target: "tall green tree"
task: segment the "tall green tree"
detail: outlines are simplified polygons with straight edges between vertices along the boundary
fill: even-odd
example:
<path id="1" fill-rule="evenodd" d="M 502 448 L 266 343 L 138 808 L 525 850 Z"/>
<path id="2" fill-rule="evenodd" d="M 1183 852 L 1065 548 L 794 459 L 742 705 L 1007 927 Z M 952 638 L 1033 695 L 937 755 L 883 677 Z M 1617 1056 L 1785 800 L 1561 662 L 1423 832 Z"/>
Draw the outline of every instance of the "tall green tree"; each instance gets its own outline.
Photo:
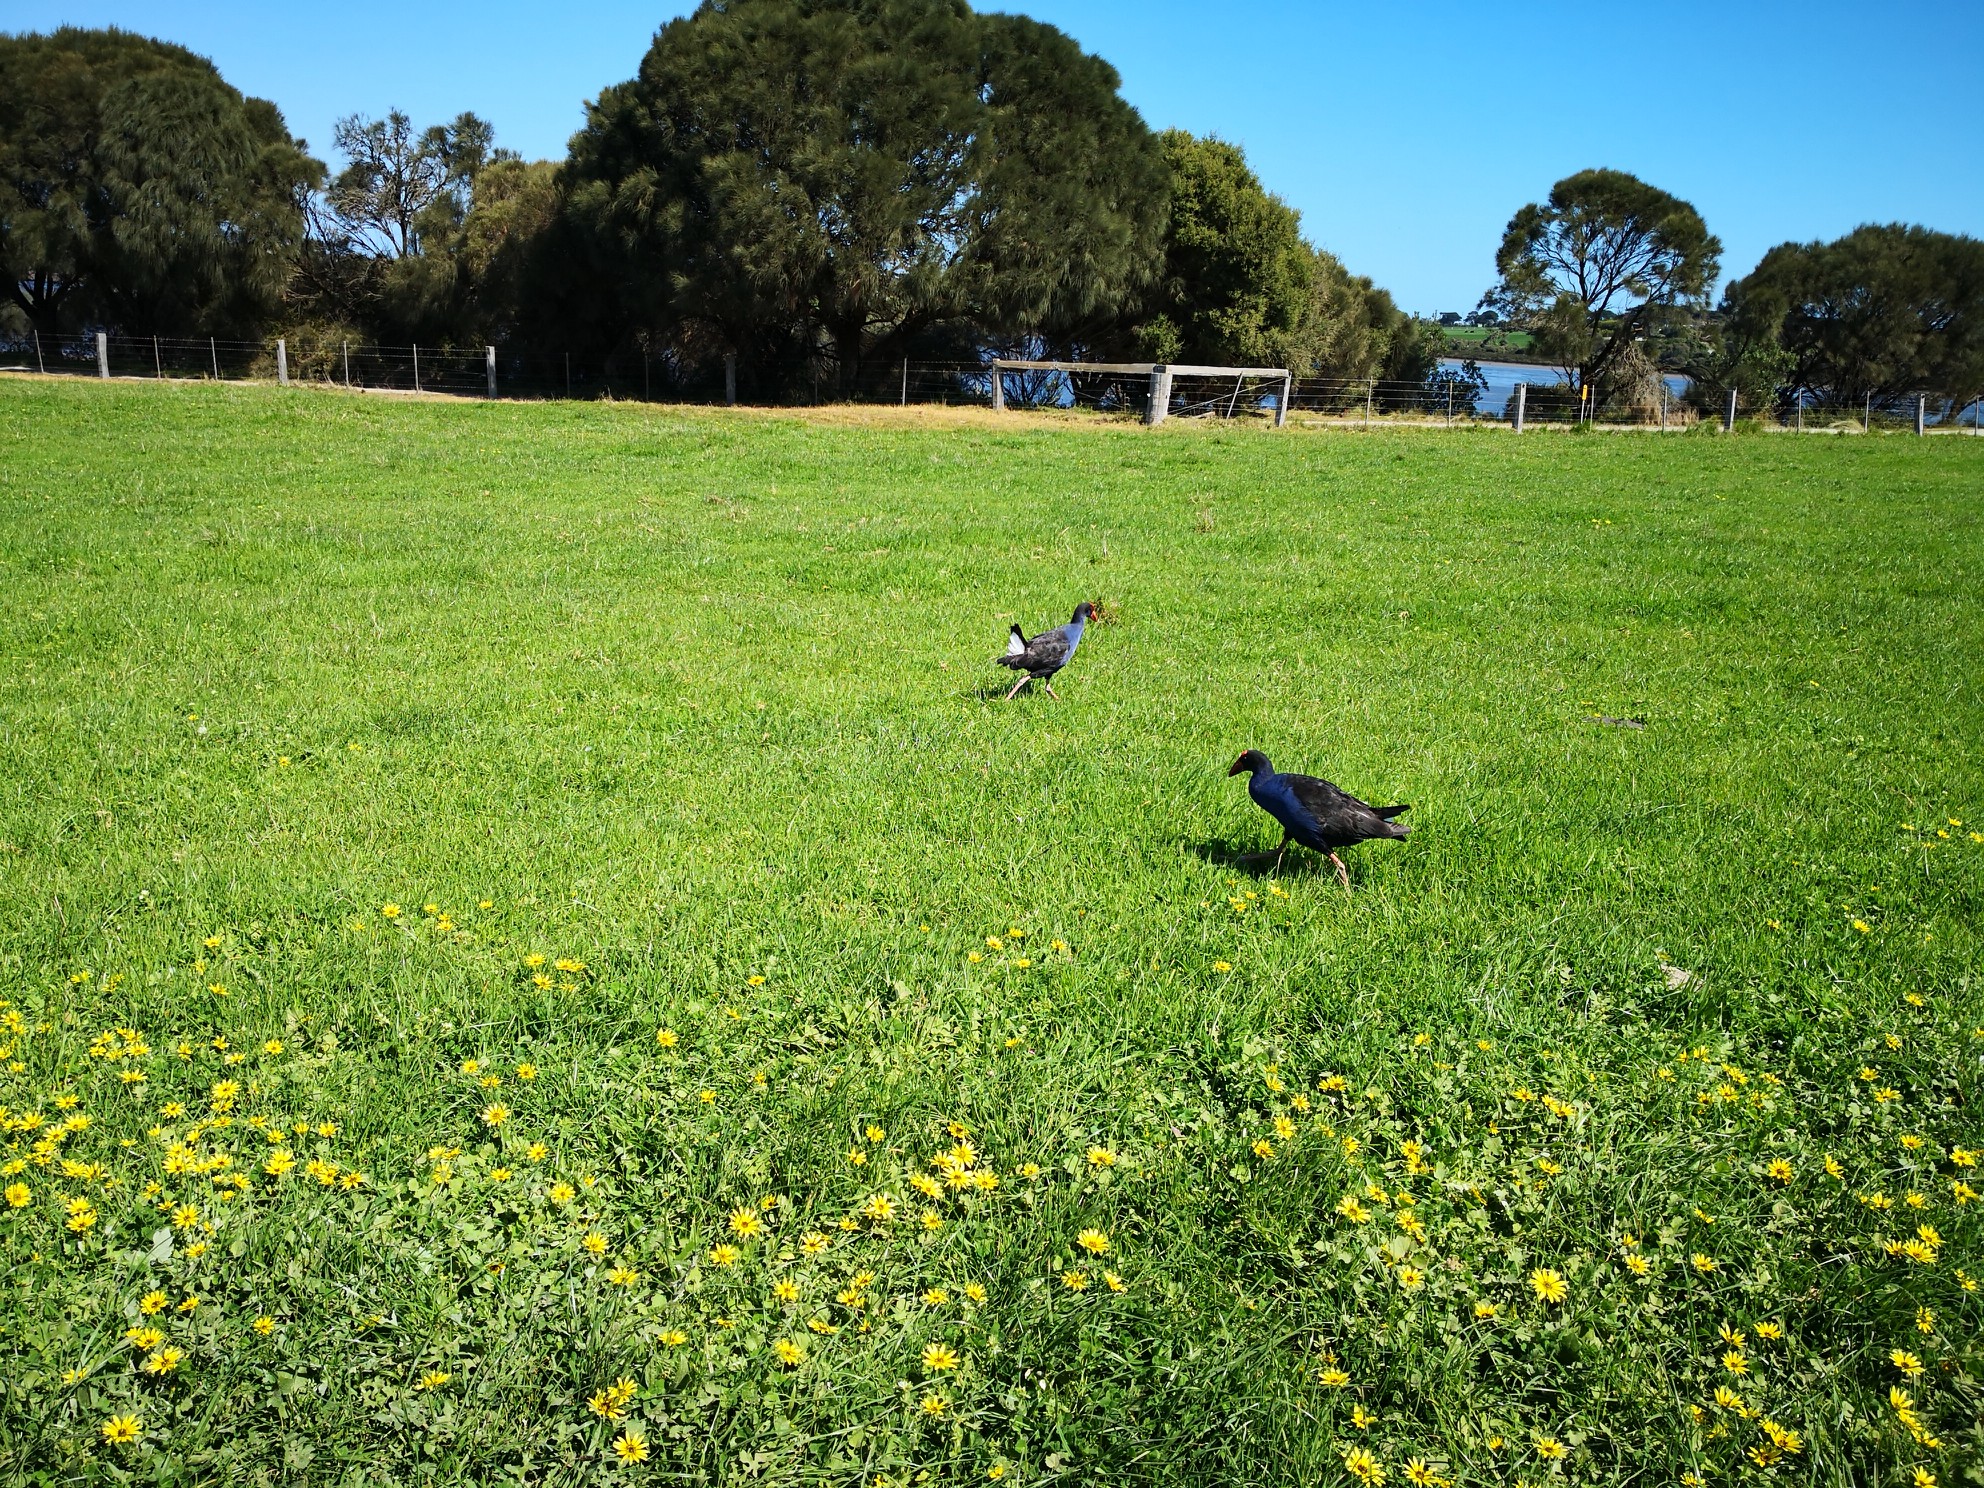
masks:
<path id="1" fill-rule="evenodd" d="M 1865 225 L 1830 243 L 1786 243 L 1769 250 L 1752 273 L 1729 287 L 1724 304 L 1725 339 L 1733 348 L 1770 347 L 1781 353 L 1781 385 L 1807 390 L 1824 401 L 1851 404 L 1925 391 L 1961 401 L 1984 390 L 1984 241 L 1910 225 Z"/>
<path id="2" fill-rule="evenodd" d="M 1072 336 L 1114 308 L 1150 265 L 1162 223 L 1164 174 L 1153 137 L 1117 92 L 1117 74 L 1055 29 L 1019 16 L 974 14 L 961 0 L 711 0 L 660 30 L 635 79 L 604 91 L 575 140 L 567 167 L 567 295 L 586 301 L 600 340 L 647 329 L 686 346 L 753 352 L 830 342 L 843 377 L 856 377 L 865 358 L 889 358 L 934 324 L 963 319 L 990 333 Z"/>
<path id="3" fill-rule="evenodd" d="M 1501 280 L 1483 304 L 1530 327 L 1537 349 L 1603 395 L 1607 375 L 1621 355 L 1670 307 L 1702 304 L 1718 273 L 1720 245 L 1693 206 L 1624 172 L 1600 169 L 1580 172 L 1555 183 L 1546 202 L 1524 205 L 1509 222 L 1495 261 Z"/>
<path id="4" fill-rule="evenodd" d="M 416 135 L 409 117 L 397 108 L 381 121 L 353 114 L 336 122 L 335 145 L 347 162 L 332 180 L 325 197 L 343 229 L 365 250 L 380 258 L 403 258 L 420 254 L 425 238 L 441 236 L 459 226 L 472 208 L 477 174 L 495 159 L 515 158 L 512 153 L 494 149 L 494 128 L 471 112 L 463 112 L 450 124 L 432 126 Z"/>
<path id="5" fill-rule="evenodd" d="M 1311 308 L 1318 273 L 1328 274 L 1302 236 L 1296 211 L 1266 191 L 1236 145 L 1173 129 L 1161 136 L 1170 182 L 1168 220 L 1158 281 L 1144 297 L 1135 334 L 1136 349 L 1148 360 L 1258 366 L 1281 354 Z"/>
<path id="6" fill-rule="evenodd" d="M 489 255 L 471 249 L 469 230 L 488 181 L 497 219 L 515 218 L 513 196 L 526 178 L 541 187 L 551 168 L 518 175 L 522 164 L 512 152 L 494 147 L 494 127 L 471 112 L 419 131 L 403 111 L 393 110 L 383 120 L 350 115 L 335 124 L 335 142 L 345 161 L 312 207 L 310 241 L 297 277 L 297 308 L 307 320 L 351 327 L 363 335 L 387 342 L 465 342 L 484 338 L 513 318 L 513 305 L 493 306 L 488 293 L 511 294 L 519 287 L 513 264 L 499 279 L 483 283 Z"/>
<path id="7" fill-rule="evenodd" d="M 1434 367 L 1445 345 L 1436 325 L 1416 321 L 1398 308 L 1389 293 L 1364 276 L 1353 276 L 1332 253 L 1305 246 L 1308 257 L 1307 291 L 1294 326 L 1272 343 L 1271 362 L 1288 367 L 1296 376 L 1344 380 L 1376 379 L 1421 385 Z"/>
<path id="8" fill-rule="evenodd" d="M 302 235 L 304 196 L 322 180 L 323 169 L 288 132 L 275 105 L 239 94 L 208 61 L 184 49 L 122 31 L 66 28 L 47 34 L 0 36 L 0 256 L 11 302 L 33 327 L 47 334 L 92 323 L 132 332 L 253 334 L 276 312 Z"/>

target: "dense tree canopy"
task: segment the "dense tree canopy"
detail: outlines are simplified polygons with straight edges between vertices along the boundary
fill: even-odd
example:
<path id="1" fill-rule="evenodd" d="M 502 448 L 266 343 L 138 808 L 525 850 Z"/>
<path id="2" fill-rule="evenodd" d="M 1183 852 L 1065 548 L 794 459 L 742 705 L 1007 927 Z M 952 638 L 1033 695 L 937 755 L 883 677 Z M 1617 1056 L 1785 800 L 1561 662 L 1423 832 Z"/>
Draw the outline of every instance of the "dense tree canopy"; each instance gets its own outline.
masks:
<path id="1" fill-rule="evenodd" d="M 1579 385 L 1604 389 L 1610 369 L 1664 308 L 1700 302 L 1712 288 L 1719 266 L 1720 245 L 1693 206 L 1622 171 L 1589 169 L 1556 182 L 1546 202 L 1524 205 L 1509 222 L 1495 260 L 1501 280 L 1487 299 L 1490 307 L 1530 326 L 1538 352 L 1577 374 Z"/>
<path id="2" fill-rule="evenodd" d="M 459 227 L 472 207 L 475 177 L 492 160 L 515 156 L 493 149 L 494 128 L 468 111 L 450 124 L 431 126 L 416 137 L 407 114 L 393 109 L 384 121 L 353 115 L 340 120 L 335 127 L 335 144 L 348 161 L 330 183 L 326 200 L 346 232 L 379 256 L 401 258 L 420 253 L 423 240 Z"/>
<path id="3" fill-rule="evenodd" d="M 1398 310 L 1388 294 L 1303 238 L 1298 213 L 1265 189 L 1236 145 L 1175 130 L 1161 136 L 1171 189 L 1159 271 L 1145 295 L 1128 309 L 1129 330 L 1106 349 L 1152 360 L 1197 364 L 1286 366 L 1298 376 L 1423 380 L 1437 356 L 1437 336 Z"/>
<path id="4" fill-rule="evenodd" d="M 305 320 L 361 328 L 372 338 L 395 343 L 471 342 L 492 339 L 514 319 L 515 298 L 523 291 L 512 238 L 521 222 L 540 232 L 551 213 L 553 166 L 527 167 L 511 152 L 495 148 L 493 127 L 470 112 L 417 132 L 407 114 L 393 109 L 383 121 L 349 115 L 336 124 L 336 142 L 346 161 L 312 209 L 310 238 L 300 258 L 291 296 Z M 490 279 L 492 234 L 507 244 L 502 275 Z M 534 209 L 519 216 L 516 199 L 527 181 L 538 197 Z M 491 211 L 475 222 L 487 196 Z"/>
<path id="5" fill-rule="evenodd" d="M 248 333 L 275 310 L 302 232 L 304 195 L 322 180 L 322 169 L 291 136 L 274 104 L 241 96 L 207 61 L 185 50 L 127 32 L 63 29 L 47 35 L 0 36 L 0 252 L 11 303 L 44 334 L 93 324 L 146 333 Z"/>
<path id="6" fill-rule="evenodd" d="M 1364 276 L 1352 276 L 1333 254 L 1305 246 L 1307 257 L 1305 295 L 1295 325 L 1277 341 L 1273 363 L 1287 366 L 1296 376 L 1338 379 L 1378 379 L 1419 385 L 1431 373 L 1445 345 L 1436 325 L 1415 320 L 1397 307 L 1390 294 Z"/>
<path id="7" fill-rule="evenodd" d="M 1928 391 L 1960 400 L 1984 392 L 1984 241 L 1903 225 L 1867 225 L 1830 243 L 1785 243 L 1769 251 L 1751 274 L 1731 285 L 1724 300 L 1727 336 L 1737 347 L 1774 347 L 1782 352 L 1782 381 L 1829 402 L 1852 403 Z"/>
<path id="8" fill-rule="evenodd" d="M 741 354 L 747 390 L 774 394 L 826 364 L 853 390 L 865 364 L 1026 346 L 1060 356 L 1286 366 L 1300 376 L 1424 383 L 1445 345 L 1436 326 L 1405 316 L 1384 291 L 1305 239 L 1297 213 L 1263 186 L 1235 145 L 1178 131 L 1154 135 L 1119 94 L 1116 72 L 1055 28 L 1015 15 L 975 13 L 966 0 L 709 0 L 658 32 L 633 79 L 603 91 L 563 162 L 517 160 L 474 113 L 423 128 L 401 113 L 338 122 L 339 170 L 329 178 L 268 102 L 244 97 L 186 49 L 114 29 L 0 37 L 0 327 L 257 336 L 282 326 L 331 338 L 648 354 L 693 381 L 725 351 Z M 1529 329 L 1535 349 L 1616 405 L 1658 396 L 1662 369 L 1687 370 L 1704 400 L 1734 387 L 1754 402 L 1798 387 L 1834 403 L 1928 392 L 1959 400 L 1984 392 L 1984 242 L 1914 226 L 1866 226 L 1831 243 L 1780 244 L 1708 314 L 1721 248 L 1692 205 L 1621 171 L 1570 175 L 1510 220 L 1497 255 L 1499 281 L 1470 320 Z"/>
<path id="9" fill-rule="evenodd" d="M 966 319 L 990 334 L 1031 332 L 1053 339 L 1079 337 L 1085 324 L 1112 313 L 1151 265 L 1163 219 L 1164 169 L 1154 139 L 1117 92 L 1117 74 L 1054 28 L 1014 15 L 976 15 L 960 0 L 724 0 L 662 28 L 634 80 L 604 91 L 574 142 L 567 175 L 571 255 L 589 268 L 601 333 L 640 327 L 759 356 L 827 337 L 850 378 L 866 356 L 892 357 L 926 327 Z"/>
<path id="10" fill-rule="evenodd" d="M 1311 292 L 1312 253 L 1301 237 L 1298 214 L 1264 189 L 1237 146 L 1173 129 L 1162 136 L 1164 160 L 1170 171 L 1169 212 L 1160 277 L 1145 299 L 1137 336 L 1143 356 L 1156 361 L 1260 366 L 1276 356 L 1302 319 Z"/>

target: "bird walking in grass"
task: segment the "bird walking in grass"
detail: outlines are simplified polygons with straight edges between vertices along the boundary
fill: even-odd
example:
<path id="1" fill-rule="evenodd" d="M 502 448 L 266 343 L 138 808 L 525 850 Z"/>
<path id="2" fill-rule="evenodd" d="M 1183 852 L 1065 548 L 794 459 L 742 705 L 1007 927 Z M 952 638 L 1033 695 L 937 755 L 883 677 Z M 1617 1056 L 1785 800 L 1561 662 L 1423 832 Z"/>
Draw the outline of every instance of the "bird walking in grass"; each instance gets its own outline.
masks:
<path id="1" fill-rule="evenodd" d="M 1242 753 L 1229 770 L 1229 777 L 1246 771 L 1250 775 L 1248 790 L 1253 802 L 1284 826 L 1284 837 L 1274 856 L 1277 871 L 1291 841 L 1328 856 L 1347 892 L 1351 889 L 1347 869 L 1336 851 L 1369 839 L 1406 839 L 1410 829 L 1392 820 L 1410 808 L 1406 804 L 1374 807 L 1321 778 L 1275 771 L 1269 759 L 1258 750 L 1250 749 Z"/>
<path id="2" fill-rule="evenodd" d="M 1097 615 L 1095 605 L 1085 601 L 1077 606 L 1070 623 L 1028 638 L 1017 624 L 1012 625 L 1006 653 L 996 659 L 996 663 L 1025 673 L 1007 694 L 1005 700 L 1011 700 L 1030 681 L 1039 680 L 1050 696 L 1059 699 L 1051 685 L 1051 678 L 1072 659 L 1082 639 L 1086 623 Z"/>

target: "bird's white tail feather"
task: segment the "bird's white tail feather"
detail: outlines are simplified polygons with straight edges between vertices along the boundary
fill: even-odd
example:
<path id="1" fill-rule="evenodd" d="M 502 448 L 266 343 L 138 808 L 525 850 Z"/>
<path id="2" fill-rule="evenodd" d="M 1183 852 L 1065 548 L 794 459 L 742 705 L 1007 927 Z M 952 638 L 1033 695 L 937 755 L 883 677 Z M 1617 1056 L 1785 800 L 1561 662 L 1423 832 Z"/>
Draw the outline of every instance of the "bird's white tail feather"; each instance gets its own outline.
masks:
<path id="1" fill-rule="evenodd" d="M 1025 639 L 1019 627 L 1015 624 L 1011 627 L 1006 654 L 1010 656 L 1019 654 L 1025 651 L 1026 647 Z"/>

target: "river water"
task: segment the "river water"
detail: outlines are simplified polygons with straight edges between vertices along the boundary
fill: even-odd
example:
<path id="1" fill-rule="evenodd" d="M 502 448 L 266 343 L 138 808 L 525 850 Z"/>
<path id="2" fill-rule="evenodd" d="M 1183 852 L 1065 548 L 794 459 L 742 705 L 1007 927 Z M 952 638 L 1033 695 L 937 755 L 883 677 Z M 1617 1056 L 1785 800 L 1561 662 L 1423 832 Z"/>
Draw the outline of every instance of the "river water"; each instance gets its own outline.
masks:
<path id="1" fill-rule="evenodd" d="M 1506 417 L 1518 383 L 1528 383 L 1534 386 L 1546 386 L 1566 382 L 1566 375 L 1562 368 L 1543 365 L 1497 361 L 1478 361 L 1477 365 L 1487 384 L 1487 390 L 1476 403 L 1478 414 L 1501 418 Z M 1685 394 L 1689 379 L 1676 373 L 1664 377 L 1672 396 L 1677 398 Z M 1462 364 L 1462 358 L 1440 358 L 1439 367 L 1458 371 Z"/>

